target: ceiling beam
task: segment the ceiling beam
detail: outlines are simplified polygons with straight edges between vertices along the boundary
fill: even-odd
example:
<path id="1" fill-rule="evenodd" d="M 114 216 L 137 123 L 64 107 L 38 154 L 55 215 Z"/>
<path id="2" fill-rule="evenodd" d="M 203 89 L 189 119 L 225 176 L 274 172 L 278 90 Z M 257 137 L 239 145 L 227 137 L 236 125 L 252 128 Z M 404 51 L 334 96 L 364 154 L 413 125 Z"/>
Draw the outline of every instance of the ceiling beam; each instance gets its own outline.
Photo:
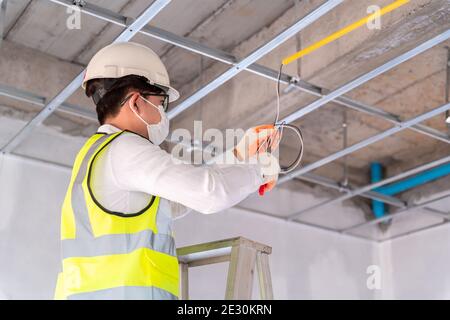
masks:
<path id="1" fill-rule="evenodd" d="M 398 211 L 394 213 L 386 215 L 382 217 L 350 227 L 340 231 L 343 233 L 351 234 L 351 231 L 365 227 L 378 224 L 384 222 L 394 219 L 398 219 L 398 218 L 413 214 L 415 210 L 425 207 L 431 204 L 444 199 L 450 197 L 450 194 L 446 194 L 435 199 L 412 205 Z M 450 216 L 443 216 L 441 217 L 447 221 L 450 220 Z"/>
<path id="2" fill-rule="evenodd" d="M 414 125 L 444 113 L 450 109 L 450 102 L 407 121 L 405 121 L 387 130 L 355 144 L 347 148 L 341 150 L 324 158 L 285 175 L 279 179 L 278 185 L 284 183 L 294 178 L 323 166 L 356 151 L 382 140 Z"/>
<path id="3" fill-rule="evenodd" d="M 46 103 L 46 98 L 23 90 L 12 87 L 6 85 L 0 84 L 0 95 L 4 96 L 43 107 L 45 107 Z M 82 117 L 89 120 L 98 121 L 96 112 L 89 111 L 87 107 L 82 107 L 70 104 L 63 102 L 57 110 L 63 113 L 69 114 L 77 116 Z"/>
<path id="4" fill-rule="evenodd" d="M 231 68 L 226 71 L 190 96 L 179 104 L 173 109 L 168 112 L 169 119 L 173 119 L 178 115 L 193 106 L 197 102 L 234 77 L 261 58 L 282 44 L 302 30 L 329 12 L 337 6 L 342 3 L 342 0 L 329 0 L 309 14 L 302 18 L 290 27 L 240 61 Z"/>
<path id="5" fill-rule="evenodd" d="M 326 94 L 321 98 L 282 119 L 281 122 L 291 123 L 318 109 L 337 98 L 357 88 L 380 75 L 381 75 L 401 64 L 445 41 L 450 38 L 450 30 L 447 30 L 439 35 L 406 52 L 382 65 L 366 73 L 352 81 Z"/>

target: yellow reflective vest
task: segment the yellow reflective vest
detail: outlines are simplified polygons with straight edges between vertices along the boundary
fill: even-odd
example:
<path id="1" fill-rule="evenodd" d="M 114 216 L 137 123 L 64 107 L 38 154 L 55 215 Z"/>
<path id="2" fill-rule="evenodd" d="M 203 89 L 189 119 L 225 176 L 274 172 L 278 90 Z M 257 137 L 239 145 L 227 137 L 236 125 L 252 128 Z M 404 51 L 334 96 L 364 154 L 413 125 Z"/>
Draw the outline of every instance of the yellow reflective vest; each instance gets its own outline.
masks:
<path id="1" fill-rule="evenodd" d="M 96 173 L 96 159 L 107 149 L 109 144 L 123 134 L 135 134 L 125 131 L 112 134 L 96 133 L 85 144 L 77 156 L 73 168 L 70 184 L 62 207 L 61 228 L 62 272 L 58 275 L 55 299 L 177 299 L 179 288 L 179 269 L 172 229 L 172 220 L 170 216 L 170 205 L 168 201 L 154 196 L 149 196 L 149 204 L 139 212 L 128 214 L 109 211 L 98 202 L 91 187 L 91 179 Z"/>

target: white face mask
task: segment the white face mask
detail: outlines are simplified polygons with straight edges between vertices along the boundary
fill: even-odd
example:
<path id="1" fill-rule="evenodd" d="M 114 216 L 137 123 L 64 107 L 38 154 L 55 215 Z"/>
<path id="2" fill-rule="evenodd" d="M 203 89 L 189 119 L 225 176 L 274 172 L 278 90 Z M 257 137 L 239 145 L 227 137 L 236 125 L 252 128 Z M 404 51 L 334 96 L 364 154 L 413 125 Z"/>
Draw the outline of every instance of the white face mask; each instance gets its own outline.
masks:
<path id="1" fill-rule="evenodd" d="M 168 118 L 166 114 L 162 105 L 157 106 L 141 96 L 142 99 L 154 107 L 158 110 L 161 118 L 161 121 L 157 124 L 149 124 L 132 108 L 130 103 L 129 105 L 131 109 L 139 119 L 145 123 L 147 127 L 148 135 L 150 141 L 155 145 L 159 146 L 167 137 L 169 133 L 169 129 L 170 127 Z"/>

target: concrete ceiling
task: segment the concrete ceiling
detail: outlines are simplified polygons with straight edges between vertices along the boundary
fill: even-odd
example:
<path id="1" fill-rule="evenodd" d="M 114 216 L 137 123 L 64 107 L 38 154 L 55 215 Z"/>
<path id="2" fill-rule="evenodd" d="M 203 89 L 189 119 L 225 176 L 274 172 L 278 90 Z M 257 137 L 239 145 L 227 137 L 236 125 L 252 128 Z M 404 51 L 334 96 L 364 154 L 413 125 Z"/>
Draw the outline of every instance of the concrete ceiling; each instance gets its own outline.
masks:
<path id="1" fill-rule="evenodd" d="M 46 0 L 9 0 L 6 13 L 5 36 L 0 52 L 0 83 L 31 92 L 49 98 L 53 97 L 83 69 L 95 52 L 112 41 L 122 31 L 119 27 L 87 15 L 82 15 L 81 30 L 70 30 L 65 26 L 68 15 L 66 8 Z M 285 69 L 286 73 L 327 89 L 334 89 L 442 32 L 450 28 L 450 0 L 417 0 L 383 18 L 382 30 L 372 31 L 363 28 L 301 60 Z M 323 2 L 323 0 L 299 0 L 297 7 L 294 0 L 263 1 L 258 0 L 174 0 L 150 24 L 211 47 L 225 51 L 239 57 L 244 57 Z M 398 115 L 403 119 L 409 119 L 443 104 L 446 74 L 447 42 L 420 55 L 349 93 L 349 97 Z M 204 120 L 204 128 L 244 128 L 273 120 L 275 104 L 275 83 L 252 74 L 243 72 L 175 119 L 172 126 L 192 129 L 193 120 Z M 369 162 L 380 161 L 386 166 L 389 176 L 450 154 L 450 145 L 406 129 L 400 133 L 349 155 L 345 160 L 349 167 L 350 182 L 355 186 L 369 183 Z M 296 122 L 302 128 L 306 143 L 305 163 L 311 163 L 343 148 L 342 122 L 345 111 L 348 118 L 348 146 L 392 127 L 384 120 L 330 103 Z M 223 72 L 228 66 L 139 34 L 132 40 L 152 47 L 166 63 L 174 86 L 179 88 L 185 98 Z M 299 46 L 305 47 L 365 15 L 367 7 L 374 1 L 364 0 L 343 4 L 259 61 L 264 66 L 277 69 L 282 58 L 296 51 Z M 98 124 L 82 118 L 55 113 L 45 123 L 73 136 L 89 136 Z M 136 17 L 150 4 L 148 0 L 89 0 L 87 2 L 128 17 Z M 0 110 L 0 114 L 28 121 L 41 107 L 0 96 L 0 104 L 13 111 Z M 282 95 L 282 116 L 287 115 L 315 100 L 313 96 L 295 90 Z M 339 181 L 343 179 L 343 158 L 313 172 Z M 79 90 L 67 101 L 94 111 L 92 103 Z M 293 139 L 287 137 L 282 146 L 281 160 L 286 162 L 295 151 Z M 427 121 L 427 125 L 443 133 L 449 131 L 441 116 Z M 317 195 L 317 190 L 296 180 L 287 186 L 292 189 Z M 327 220 L 316 213 L 307 221 L 322 224 Z M 376 4 L 383 6 L 392 1 L 380 0 Z M 320 189 L 325 198 L 337 193 L 325 193 Z"/>
<path id="2" fill-rule="evenodd" d="M 291 0 L 266 1 L 262 7 L 260 1 L 250 0 L 191 0 L 187 1 L 172 1 L 150 24 L 179 35 L 188 37 L 211 47 L 228 51 L 272 22 L 293 5 Z M 64 26 L 69 15 L 65 7 L 42 0 L 29 1 L 23 0 L 14 0 L 7 8 L 6 39 L 26 46 L 64 60 L 85 66 L 93 55 L 101 48 L 110 43 L 121 30 L 119 27 L 90 16 L 82 16 L 81 31 L 70 30 Z M 166 61 L 175 86 L 180 86 L 198 75 L 200 66 L 199 56 L 190 54 L 183 50 L 174 50 L 173 46 L 151 39 L 142 35 L 138 35 L 132 40 L 147 45 L 157 52 Z M 128 17 L 137 17 L 149 4 L 149 0 L 95 0 L 90 3 Z"/>

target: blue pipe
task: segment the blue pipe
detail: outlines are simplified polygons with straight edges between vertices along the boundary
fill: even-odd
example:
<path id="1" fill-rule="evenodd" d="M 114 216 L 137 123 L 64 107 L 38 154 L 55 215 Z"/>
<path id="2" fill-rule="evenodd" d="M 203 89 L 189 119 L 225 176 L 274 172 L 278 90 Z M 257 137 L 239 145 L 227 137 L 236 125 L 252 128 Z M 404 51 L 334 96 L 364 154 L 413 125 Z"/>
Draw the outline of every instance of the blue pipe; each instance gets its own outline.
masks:
<path id="1" fill-rule="evenodd" d="M 383 168 L 381 164 L 377 162 L 373 162 L 372 164 L 371 162 L 371 182 L 374 183 L 381 181 L 383 178 Z M 385 213 L 385 204 L 381 201 L 376 200 L 372 200 L 372 210 L 376 218 L 384 217 Z"/>
<path id="2" fill-rule="evenodd" d="M 424 184 L 441 178 L 450 174 L 450 163 L 445 164 L 426 171 L 401 181 L 382 187 L 375 189 L 374 191 L 387 195 L 394 195 L 405 191 Z"/>

